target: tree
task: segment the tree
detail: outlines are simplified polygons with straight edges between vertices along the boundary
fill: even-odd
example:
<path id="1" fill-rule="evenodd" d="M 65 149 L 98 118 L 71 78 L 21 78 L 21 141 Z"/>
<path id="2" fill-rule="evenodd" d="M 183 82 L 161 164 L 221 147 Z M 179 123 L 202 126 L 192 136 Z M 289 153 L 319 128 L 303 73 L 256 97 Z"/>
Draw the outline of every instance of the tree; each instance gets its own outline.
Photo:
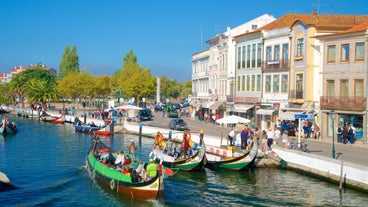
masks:
<path id="1" fill-rule="evenodd" d="M 77 55 L 77 51 L 76 46 L 73 46 L 72 50 L 70 52 L 70 47 L 68 44 L 64 50 L 64 53 L 62 54 L 62 58 L 60 62 L 59 69 L 59 78 L 61 78 L 65 77 L 68 73 L 73 72 L 79 72 L 79 56 Z"/>
<path id="2" fill-rule="evenodd" d="M 137 58 L 133 51 L 131 50 L 129 50 L 127 54 L 124 56 L 123 60 L 123 64 L 122 68 L 124 69 L 126 67 L 130 64 L 133 63 L 137 63 Z"/>
<path id="3" fill-rule="evenodd" d="M 151 70 L 143 67 L 133 62 L 125 66 L 123 70 L 114 77 L 113 80 L 119 82 L 117 87 L 122 89 L 124 94 L 129 97 L 134 97 L 139 106 L 140 99 L 154 93 L 155 89 L 155 78 L 151 74 Z"/>
<path id="4" fill-rule="evenodd" d="M 187 81 L 182 84 L 181 96 L 184 98 L 187 98 L 189 94 L 190 96 L 192 93 L 192 81 L 190 80 Z"/>
<path id="5" fill-rule="evenodd" d="M 28 101 L 31 102 L 40 102 L 44 110 L 45 109 L 47 108 L 47 102 L 51 103 L 50 102 L 58 99 L 58 94 L 56 88 L 56 84 L 57 83 L 46 80 L 40 80 L 35 78 L 30 80 L 26 86 L 27 96 Z"/>
<path id="6" fill-rule="evenodd" d="M 173 79 L 169 79 L 164 76 L 160 76 L 161 87 L 160 92 L 161 90 L 161 95 L 162 95 L 168 98 L 172 98 L 177 99 L 179 96 L 181 92 L 181 86 L 178 81 Z"/>

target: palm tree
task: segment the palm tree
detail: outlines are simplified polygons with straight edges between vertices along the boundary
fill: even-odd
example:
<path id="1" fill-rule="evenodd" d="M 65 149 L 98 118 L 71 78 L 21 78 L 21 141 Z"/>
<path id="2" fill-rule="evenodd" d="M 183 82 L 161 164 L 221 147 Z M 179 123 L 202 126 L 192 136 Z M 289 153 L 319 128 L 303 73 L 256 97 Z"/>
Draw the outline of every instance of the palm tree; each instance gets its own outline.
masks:
<path id="1" fill-rule="evenodd" d="M 54 82 L 49 82 L 46 80 L 41 80 L 31 79 L 28 83 L 27 88 L 26 86 L 27 98 L 30 102 L 40 102 L 44 110 L 46 110 L 47 106 L 47 102 L 54 101 L 52 100 L 57 100 L 58 96 L 56 86 Z"/>

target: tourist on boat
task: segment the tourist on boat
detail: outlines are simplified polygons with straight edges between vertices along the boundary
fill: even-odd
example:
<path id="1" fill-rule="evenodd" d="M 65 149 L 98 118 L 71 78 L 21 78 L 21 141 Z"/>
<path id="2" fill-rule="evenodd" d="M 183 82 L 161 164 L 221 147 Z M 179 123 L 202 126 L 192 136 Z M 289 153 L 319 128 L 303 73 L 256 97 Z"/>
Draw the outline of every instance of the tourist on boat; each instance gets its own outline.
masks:
<path id="1" fill-rule="evenodd" d="M 190 143 L 190 137 L 188 133 L 187 132 L 186 130 L 183 135 L 183 146 L 184 154 L 186 157 L 189 153 Z"/>
<path id="2" fill-rule="evenodd" d="M 173 144 L 172 139 L 170 136 L 166 142 L 166 147 L 165 151 L 166 149 L 166 154 L 170 154 L 171 156 L 173 149 Z"/>
<path id="3" fill-rule="evenodd" d="M 158 131 L 155 137 L 155 145 L 156 147 L 160 147 L 164 138 L 162 134 L 161 135 L 160 131 Z"/>
<path id="4" fill-rule="evenodd" d="M 131 141 L 130 139 L 129 153 L 132 158 L 134 158 L 136 154 L 137 148 L 137 147 L 132 139 Z"/>
<path id="5" fill-rule="evenodd" d="M 230 146 L 234 146 L 235 144 L 235 142 L 237 131 L 235 128 L 231 130 L 228 135 L 229 141 Z"/>
<path id="6" fill-rule="evenodd" d="M 287 148 L 288 142 L 288 131 L 286 129 L 283 131 L 282 138 L 282 146 L 283 148 Z"/>
<path id="7" fill-rule="evenodd" d="M 155 163 L 153 159 L 150 159 L 150 163 L 147 166 L 146 175 L 147 173 L 147 178 L 150 179 L 154 178 L 157 174 L 158 167 L 156 163 Z"/>
<path id="8" fill-rule="evenodd" d="M 247 139 L 249 135 L 249 130 L 248 125 L 245 125 L 245 126 L 240 135 L 241 137 L 241 147 L 242 149 L 246 149 L 247 141 Z"/>
<path id="9" fill-rule="evenodd" d="M 270 127 L 267 133 L 267 143 L 268 149 L 272 149 L 272 147 L 271 147 L 273 143 L 274 133 L 274 132 L 271 127 Z"/>
<path id="10" fill-rule="evenodd" d="M 124 156 L 124 152 L 123 151 L 119 151 L 121 152 L 118 152 L 116 156 L 115 165 L 121 165 L 125 160 Z"/>

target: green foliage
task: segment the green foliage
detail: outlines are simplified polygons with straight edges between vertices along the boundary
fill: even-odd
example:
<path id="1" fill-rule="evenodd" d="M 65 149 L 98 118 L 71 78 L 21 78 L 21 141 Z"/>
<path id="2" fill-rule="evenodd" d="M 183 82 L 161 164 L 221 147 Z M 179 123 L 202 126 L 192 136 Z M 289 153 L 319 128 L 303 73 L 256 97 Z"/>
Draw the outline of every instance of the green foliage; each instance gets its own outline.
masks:
<path id="1" fill-rule="evenodd" d="M 182 88 L 181 95 L 183 98 L 187 98 L 189 94 L 190 96 L 192 93 L 192 81 L 190 80 L 185 81 L 187 82 L 182 83 Z"/>
<path id="2" fill-rule="evenodd" d="M 160 76 L 161 90 L 161 95 L 166 97 L 167 98 L 171 98 L 175 99 L 179 98 L 179 96 L 181 92 L 181 87 L 180 83 L 176 80 L 172 79 L 169 79 L 164 76 Z"/>
<path id="3" fill-rule="evenodd" d="M 129 64 L 133 63 L 137 64 L 137 58 L 133 51 L 131 50 L 130 49 L 123 59 L 123 67 L 122 67 L 123 69 L 129 65 Z"/>
<path id="4" fill-rule="evenodd" d="M 73 72 L 79 72 L 79 56 L 77 55 L 77 51 L 76 46 L 73 46 L 72 50 L 70 52 L 70 47 L 69 45 L 64 49 L 64 53 L 62 54 L 62 58 L 60 62 L 59 69 L 59 78 L 61 78 L 65 77 L 68 73 Z"/>
<path id="5" fill-rule="evenodd" d="M 49 80 L 42 79 L 40 80 L 35 78 L 30 80 L 29 80 L 27 85 L 26 86 L 27 98 L 29 102 L 38 102 L 42 103 L 44 109 L 45 107 L 46 109 L 46 103 L 49 102 L 54 101 L 58 99 L 58 94 L 56 90 L 56 84 L 57 83 L 48 81 Z"/>
<path id="6" fill-rule="evenodd" d="M 124 94 L 129 97 L 134 97 L 139 105 L 139 99 L 155 93 L 155 79 L 156 78 L 152 77 L 150 69 L 145 68 L 133 62 L 127 65 L 119 74 L 112 79 L 117 82 L 117 88 L 121 88 Z"/>

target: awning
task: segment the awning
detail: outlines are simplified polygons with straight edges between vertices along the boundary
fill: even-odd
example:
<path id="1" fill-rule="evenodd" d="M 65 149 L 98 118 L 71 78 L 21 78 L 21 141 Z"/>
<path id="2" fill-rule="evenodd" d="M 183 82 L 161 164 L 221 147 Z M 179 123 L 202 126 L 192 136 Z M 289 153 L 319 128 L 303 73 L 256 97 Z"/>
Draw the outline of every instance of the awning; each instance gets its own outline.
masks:
<path id="1" fill-rule="evenodd" d="M 218 107 L 222 105 L 224 102 L 222 101 L 217 101 L 215 102 L 210 105 L 209 104 L 209 109 L 214 109 L 212 110 L 218 109 Z"/>
<path id="2" fill-rule="evenodd" d="M 256 114 L 263 115 L 272 115 L 275 110 L 276 109 L 260 109 L 256 111 Z"/>
<path id="3" fill-rule="evenodd" d="M 202 102 L 201 104 L 202 108 L 209 108 L 209 106 L 214 102 Z"/>
<path id="4" fill-rule="evenodd" d="M 295 114 L 299 114 L 302 112 L 295 112 L 287 111 L 285 112 L 281 114 L 280 114 L 279 118 L 282 122 L 283 120 L 287 121 L 293 121 L 295 120 L 294 115 Z"/>
<path id="5" fill-rule="evenodd" d="M 255 105 L 238 104 L 237 104 L 235 105 L 234 106 L 234 110 L 232 111 L 236 112 L 245 113 L 250 109 L 254 107 Z"/>

